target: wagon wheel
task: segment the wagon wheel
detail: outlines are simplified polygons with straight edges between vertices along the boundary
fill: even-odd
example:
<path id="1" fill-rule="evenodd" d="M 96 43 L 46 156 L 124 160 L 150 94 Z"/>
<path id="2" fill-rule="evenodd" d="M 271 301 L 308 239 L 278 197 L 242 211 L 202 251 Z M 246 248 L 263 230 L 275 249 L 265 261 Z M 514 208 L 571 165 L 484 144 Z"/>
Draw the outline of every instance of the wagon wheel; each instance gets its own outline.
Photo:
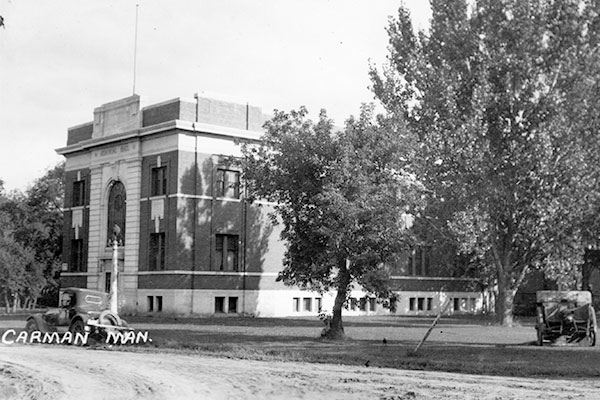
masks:
<path id="1" fill-rule="evenodd" d="M 596 342 L 597 321 L 595 311 L 592 305 L 589 305 L 588 312 L 588 327 L 589 325 L 587 339 L 590 346 L 595 346 Z"/>
<path id="2" fill-rule="evenodd" d="M 543 346 L 543 333 L 542 328 L 538 326 L 536 330 L 537 330 L 537 345 L 539 346 Z"/>
<path id="3" fill-rule="evenodd" d="M 587 338 L 589 346 L 595 346 L 596 342 L 596 334 L 594 331 L 590 331 Z"/>
<path id="4" fill-rule="evenodd" d="M 39 331 L 39 328 L 37 323 L 34 318 L 29 318 L 26 323 L 25 330 L 29 333 L 30 333 L 34 331 Z"/>

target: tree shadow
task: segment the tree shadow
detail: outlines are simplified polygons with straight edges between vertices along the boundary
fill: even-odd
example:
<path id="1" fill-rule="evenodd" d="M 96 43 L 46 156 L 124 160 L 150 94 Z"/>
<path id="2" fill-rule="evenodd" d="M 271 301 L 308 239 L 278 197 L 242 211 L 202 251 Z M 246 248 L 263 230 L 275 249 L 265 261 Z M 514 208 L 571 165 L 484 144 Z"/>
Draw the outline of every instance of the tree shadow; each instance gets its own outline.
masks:
<path id="1" fill-rule="evenodd" d="M 240 314 L 255 314 L 258 301 L 258 291 L 269 278 L 275 281 L 275 277 L 263 275 L 269 251 L 269 242 L 273 234 L 273 226 L 264 208 L 258 205 L 249 203 L 245 198 L 241 187 L 239 198 L 227 198 L 218 196 L 217 168 L 237 170 L 235 163 L 230 157 L 198 154 L 198 158 L 192 162 L 187 161 L 190 166 L 179 176 L 179 191 L 182 195 L 177 203 L 174 250 L 167 258 L 167 269 L 189 270 L 192 274 L 182 276 L 177 283 L 183 288 L 192 289 L 192 312 L 202 314 L 217 312 L 226 312 Z M 235 260 L 225 266 L 219 264 L 217 254 L 217 234 L 226 237 L 230 247 L 222 250 L 224 252 L 235 246 Z M 216 297 L 227 297 L 224 308 L 217 305 Z M 238 297 L 235 301 L 230 297 Z M 212 306 L 206 304 L 216 303 Z"/>

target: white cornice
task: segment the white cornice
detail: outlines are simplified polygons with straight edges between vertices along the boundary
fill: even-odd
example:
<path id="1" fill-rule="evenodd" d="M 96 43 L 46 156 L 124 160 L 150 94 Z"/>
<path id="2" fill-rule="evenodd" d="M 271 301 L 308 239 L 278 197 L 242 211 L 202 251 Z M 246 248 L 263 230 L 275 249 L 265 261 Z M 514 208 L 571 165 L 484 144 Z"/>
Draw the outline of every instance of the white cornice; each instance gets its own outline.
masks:
<path id="1" fill-rule="evenodd" d="M 438 281 L 460 281 L 475 282 L 479 282 L 479 280 L 472 278 L 468 278 L 446 277 L 420 276 L 402 275 L 403 276 L 397 275 L 392 275 L 389 279 L 402 280 L 412 280 L 425 281 L 429 280 Z"/>
<path id="2" fill-rule="evenodd" d="M 123 141 L 130 139 L 145 137 L 175 129 L 179 129 L 194 134 L 213 135 L 235 139 L 239 139 L 253 141 L 259 141 L 263 132 L 245 130 L 209 124 L 179 120 L 173 120 L 162 123 L 106 137 L 86 140 L 64 147 L 55 150 L 59 155 L 64 155 L 76 152 L 89 150 L 96 147 Z"/>

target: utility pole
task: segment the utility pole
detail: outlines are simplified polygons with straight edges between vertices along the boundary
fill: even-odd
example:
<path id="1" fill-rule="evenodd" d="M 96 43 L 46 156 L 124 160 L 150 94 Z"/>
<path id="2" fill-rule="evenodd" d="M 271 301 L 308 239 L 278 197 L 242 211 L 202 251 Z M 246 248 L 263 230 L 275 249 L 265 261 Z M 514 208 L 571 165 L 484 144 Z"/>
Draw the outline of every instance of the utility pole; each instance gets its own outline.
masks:
<path id="1" fill-rule="evenodd" d="M 110 292 L 110 311 L 116 315 L 118 315 L 118 275 L 119 271 L 118 258 L 118 250 L 119 240 L 118 236 L 120 231 L 119 225 L 115 225 L 113 232 L 112 247 L 113 249 L 111 281 Z"/>
<path id="2" fill-rule="evenodd" d="M 138 14 L 139 4 L 136 4 L 136 8 L 135 27 L 134 48 L 133 70 L 133 93 L 135 96 L 136 88 L 136 78 L 137 56 L 137 47 L 138 25 Z"/>

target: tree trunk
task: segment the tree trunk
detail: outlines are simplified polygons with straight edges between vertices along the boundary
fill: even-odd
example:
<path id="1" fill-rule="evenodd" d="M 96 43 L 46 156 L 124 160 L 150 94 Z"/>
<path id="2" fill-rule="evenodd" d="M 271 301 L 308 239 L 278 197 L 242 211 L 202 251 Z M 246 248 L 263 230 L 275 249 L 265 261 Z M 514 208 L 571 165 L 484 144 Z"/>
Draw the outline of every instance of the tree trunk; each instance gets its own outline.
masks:
<path id="1" fill-rule="evenodd" d="M 496 311 L 498 319 L 501 325 L 508 326 L 513 326 L 513 307 L 514 299 L 516 291 L 511 289 L 508 284 L 506 276 L 502 277 L 498 276 L 498 296 L 496 300 Z"/>
<path id="2" fill-rule="evenodd" d="M 4 296 L 5 300 L 5 307 L 7 315 L 9 312 L 10 314 L 10 305 L 9 298 L 7 293 L 6 292 Z"/>
<path id="3" fill-rule="evenodd" d="M 518 289 L 524 280 L 529 270 L 529 266 L 523 266 L 518 276 L 513 282 L 513 274 L 519 271 L 515 271 L 509 266 L 505 266 L 500 270 L 498 272 L 498 296 L 496 300 L 496 311 L 498 318 L 502 325 L 509 326 L 513 326 L 513 310 L 514 300 Z"/>
<path id="4" fill-rule="evenodd" d="M 497 283 L 498 291 L 495 305 L 496 315 L 502 326 L 513 326 L 513 304 L 516 291 L 523 279 L 527 269 L 525 267 L 515 285 L 512 281 L 513 266 L 511 264 L 511 254 L 509 246 L 505 245 L 511 241 L 505 238 L 503 245 L 501 246 L 492 245 L 492 248 L 497 275 Z"/>
<path id="5" fill-rule="evenodd" d="M 340 340 L 346 338 L 344 331 L 342 319 L 342 312 L 346 299 L 348 287 L 350 281 L 350 277 L 347 266 L 348 260 L 343 259 L 338 262 L 339 268 L 337 283 L 337 292 L 332 312 L 332 320 L 322 336 L 331 339 Z"/>
<path id="6" fill-rule="evenodd" d="M 584 262 L 582 265 L 582 285 L 581 290 L 586 290 L 591 292 L 592 290 L 590 283 L 591 276 L 594 270 L 598 268 L 600 264 L 600 250 L 592 249 L 585 249 L 584 258 Z"/>

